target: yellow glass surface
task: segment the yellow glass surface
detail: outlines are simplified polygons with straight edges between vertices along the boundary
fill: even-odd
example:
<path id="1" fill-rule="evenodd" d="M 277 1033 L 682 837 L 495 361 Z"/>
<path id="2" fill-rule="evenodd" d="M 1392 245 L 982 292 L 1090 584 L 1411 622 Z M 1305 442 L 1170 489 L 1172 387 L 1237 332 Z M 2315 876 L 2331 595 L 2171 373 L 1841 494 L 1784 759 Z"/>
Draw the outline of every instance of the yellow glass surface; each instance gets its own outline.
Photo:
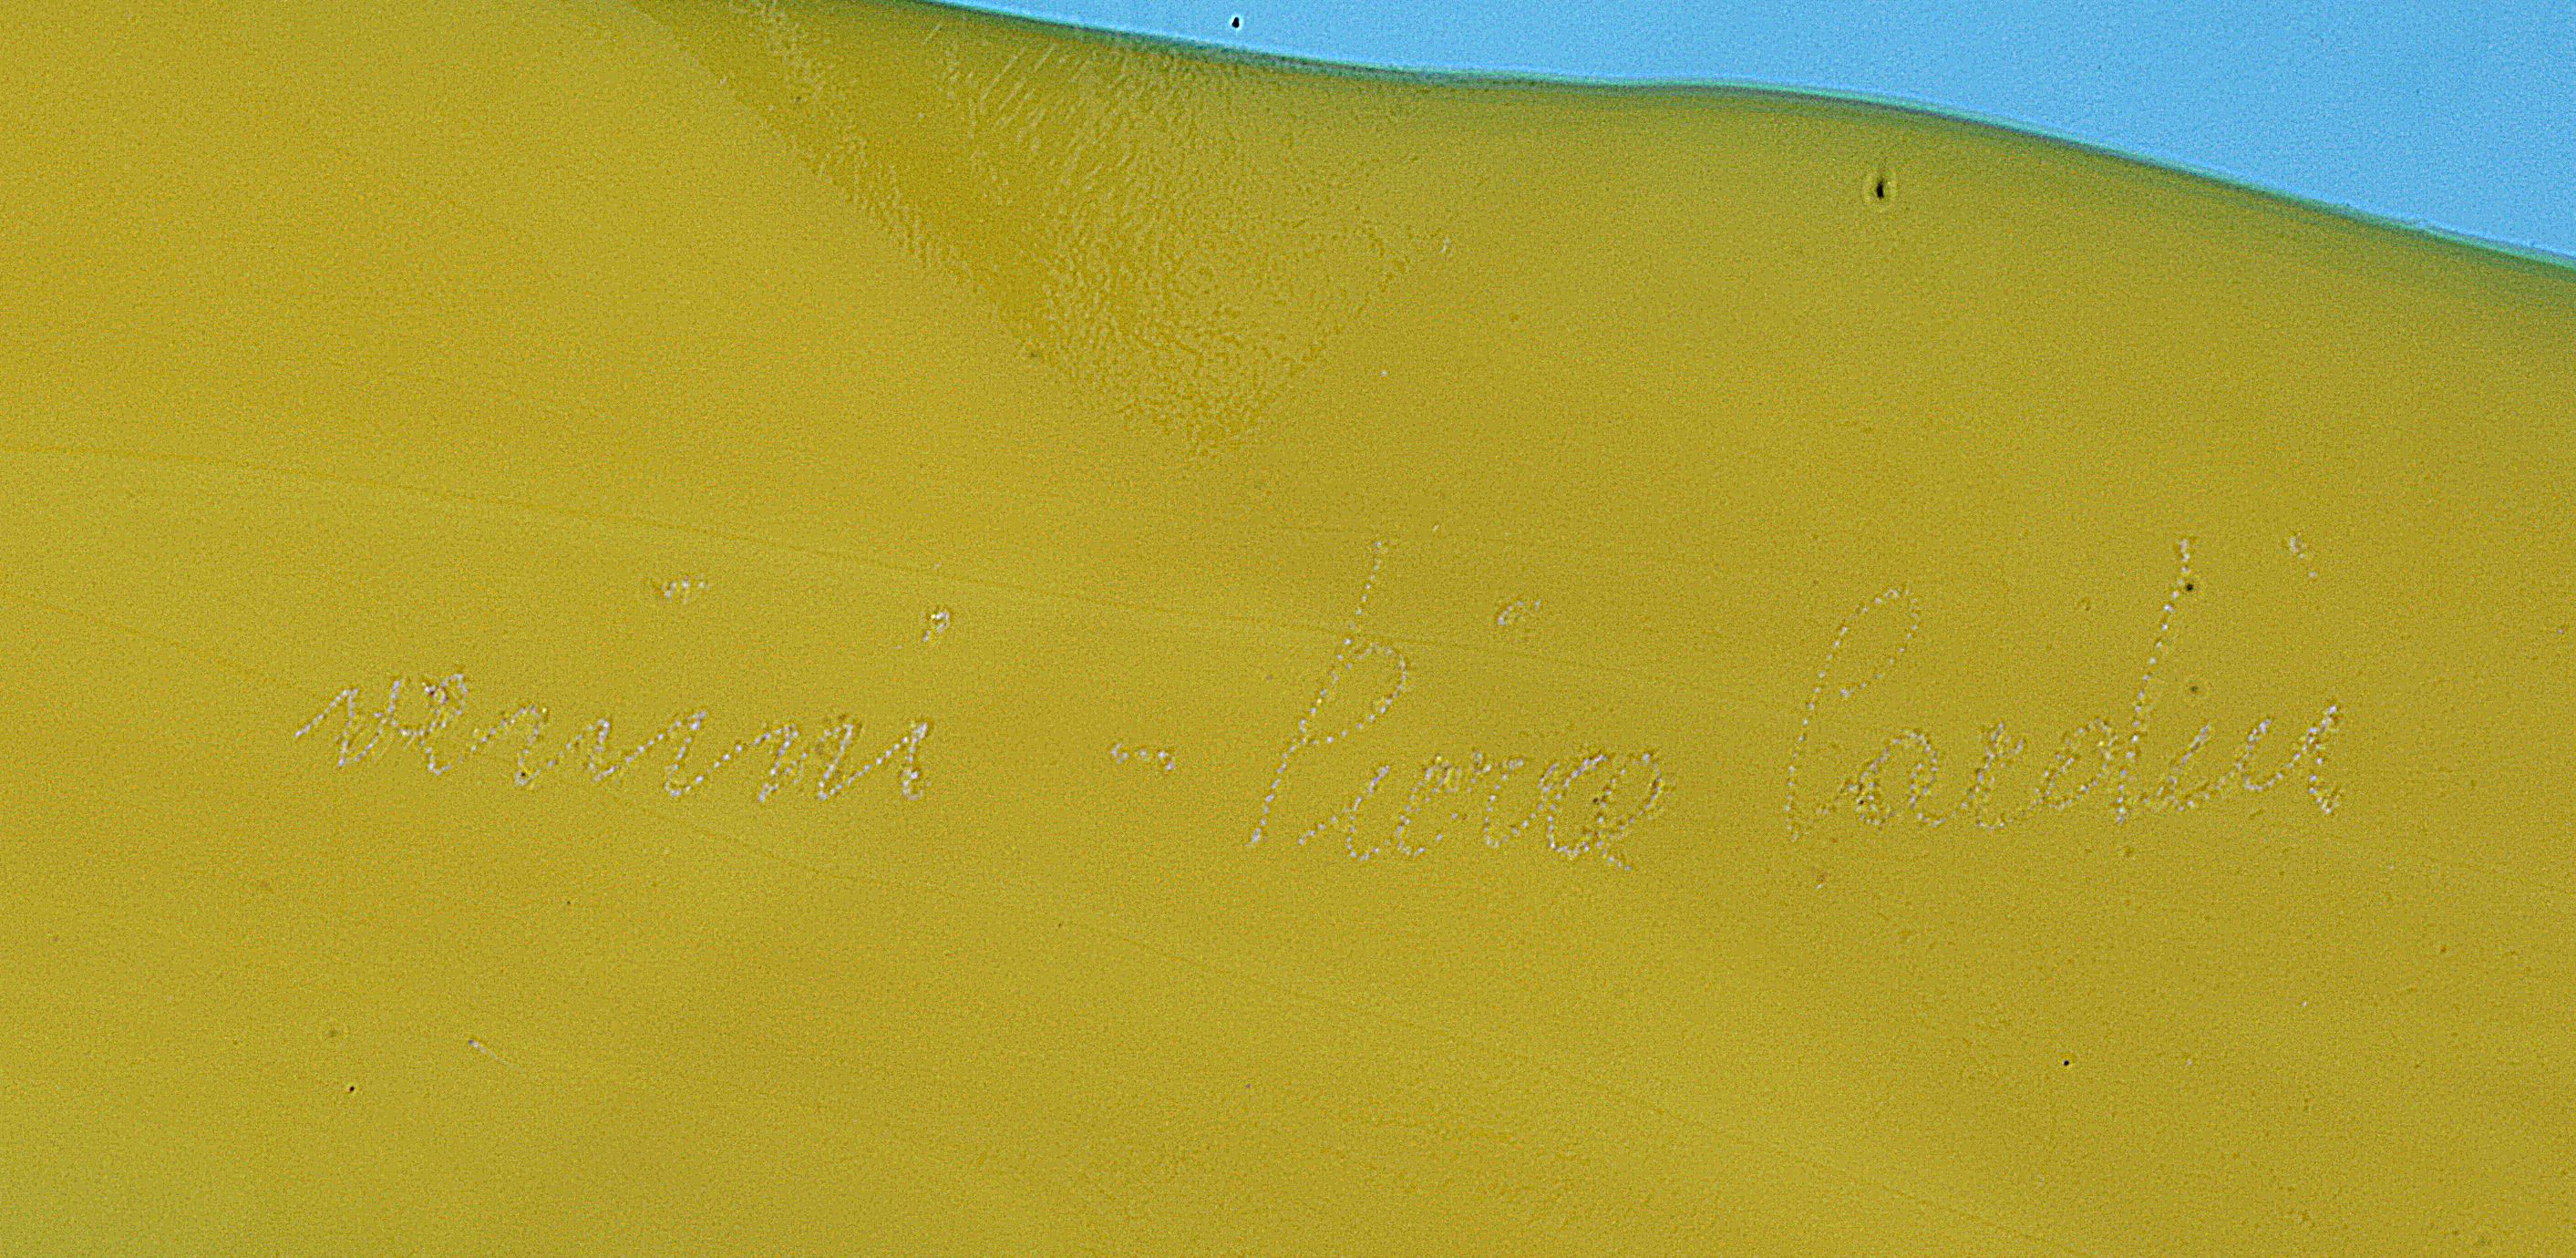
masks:
<path id="1" fill-rule="evenodd" d="M 2576 275 L 1962 122 L 1784 95 L 1434 81 L 1203 55 L 916 5 L 815 0 L 19 5 L 0 28 L 0 1252 L 254 1254 L 2546 1255 L 2576 1253 L 2576 532 Z"/>

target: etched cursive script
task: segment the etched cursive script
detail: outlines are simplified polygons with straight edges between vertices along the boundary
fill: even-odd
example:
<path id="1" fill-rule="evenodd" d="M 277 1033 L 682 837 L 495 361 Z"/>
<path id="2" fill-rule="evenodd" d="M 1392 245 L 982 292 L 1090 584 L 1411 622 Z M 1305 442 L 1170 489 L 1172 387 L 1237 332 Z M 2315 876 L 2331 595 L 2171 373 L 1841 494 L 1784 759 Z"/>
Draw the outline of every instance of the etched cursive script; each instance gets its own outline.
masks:
<path id="1" fill-rule="evenodd" d="M 1953 804 L 1935 811 L 1925 804 L 1938 785 L 1941 761 L 1932 740 L 1918 728 L 1899 729 L 1823 803 L 1801 807 L 1800 775 L 1815 723 L 1828 703 L 1847 703 L 1885 677 L 1911 646 L 1921 627 L 1921 611 L 1905 588 L 1889 588 L 1866 601 L 1835 632 L 1800 720 L 1789 758 L 1783 809 L 1790 838 L 1801 837 L 1803 822 L 1846 806 L 1864 822 L 1881 825 L 1903 816 L 1927 827 L 1962 822 L 1991 831 L 2040 813 L 2071 810 L 2108 779 L 2110 820 L 2125 823 L 2137 811 L 2182 813 L 2207 804 L 2231 786 L 2255 794 L 2278 786 L 2291 771 L 2304 767 L 2308 795 L 2322 813 L 2334 812 L 2339 794 L 2324 780 L 2324 741 L 2342 719 L 2340 705 L 2329 699 L 2282 766 L 2258 779 L 2252 763 L 2275 722 L 2269 715 L 2253 722 L 2228 766 L 2187 791 L 2181 780 L 2215 733 L 2210 723 L 2202 724 L 2149 787 L 2139 785 L 2139 757 L 2155 701 L 2157 673 L 2171 647 L 2177 607 L 2197 590 L 2189 538 L 2176 542 L 2178 567 L 2122 727 L 2102 716 L 2063 733 L 2056 757 L 2017 806 L 1990 813 L 1995 775 L 2019 758 L 2025 743 L 1999 722 L 1988 729 L 1979 766 Z M 1850 634 L 1868 619 L 1893 610 L 1908 618 L 1896 646 L 1863 678 L 1838 682 L 1835 674 Z M 1905 778 L 1902 802 L 1891 800 L 1887 777 L 1901 762 Z"/>
<path id="2" fill-rule="evenodd" d="M 1618 869 L 1630 867 L 1610 846 L 1661 809 L 1664 787 L 1662 771 L 1652 750 L 1623 754 L 1591 749 L 1549 762 L 1532 777 L 1521 776 L 1530 761 L 1520 756 L 1489 757 L 1476 749 L 1458 755 L 1434 754 L 1421 761 L 1393 815 L 1375 818 L 1385 826 L 1364 838 L 1361 815 L 1396 768 L 1392 762 L 1378 764 L 1346 801 L 1295 835 L 1298 844 L 1338 833 L 1352 858 L 1366 860 L 1390 849 L 1409 858 L 1422 855 L 1444 838 L 1470 828 L 1493 849 L 1535 831 L 1554 852 L 1570 860 L 1594 853 Z M 1384 565 L 1386 543 L 1374 543 L 1372 565 L 1335 656 L 1279 757 L 1247 845 L 1266 839 L 1283 788 L 1301 757 L 1357 736 L 1386 716 L 1407 690 L 1413 676 L 1407 656 L 1397 647 L 1363 636 L 1369 603 Z M 1389 678 L 1352 719 L 1327 733 L 1318 721 L 1356 666 L 1372 660 L 1385 662 Z M 1585 815 L 1563 825 L 1564 805 L 1584 782 Z M 1525 796 L 1510 791 L 1515 780 L 1531 784 Z"/>
<path id="3" fill-rule="evenodd" d="M 702 709 L 682 714 L 620 755 L 611 755 L 611 721 L 604 716 L 580 728 L 554 755 L 532 765 L 531 758 L 545 741 L 551 713 L 543 705 L 523 705 L 474 733 L 452 756 L 444 756 L 437 740 L 462 714 L 468 687 L 462 672 L 440 677 L 394 677 L 379 708 L 369 709 L 360 686 L 345 687 L 292 736 L 301 740 L 337 711 L 346 712 L 338 740 L 338 766 L 362 764 L 390 741 L 417 749 L 433 776 L 449 772 L 499 738 L 516 731 L 520 745 L 514 763 L 514 784 L 528 789 L 571 756 L 595 783 L 617 778 L 657 748 L 665 749 L 664 790 L 674 798 L 685 798 L 737 758 L 767 747 L 771 761 L 755 797 L 765 804 L 778 789 L 811 779 L 814 798 L 825 802 L 873 771 L 891 766 L 902 799 L 920 798 L 919 749 L 931 730 L 928 720 L 917 721 L 872 757 L 847 768 L 860 724 L 843 715 L 805 739 L 796 722 L 782 722 L 734 743 L 694 774 L 688 772 L 688 755 L 708 714 Z M 398 715 L 406 696 L 417 691 L 428 708 L 416 723 Z"/>

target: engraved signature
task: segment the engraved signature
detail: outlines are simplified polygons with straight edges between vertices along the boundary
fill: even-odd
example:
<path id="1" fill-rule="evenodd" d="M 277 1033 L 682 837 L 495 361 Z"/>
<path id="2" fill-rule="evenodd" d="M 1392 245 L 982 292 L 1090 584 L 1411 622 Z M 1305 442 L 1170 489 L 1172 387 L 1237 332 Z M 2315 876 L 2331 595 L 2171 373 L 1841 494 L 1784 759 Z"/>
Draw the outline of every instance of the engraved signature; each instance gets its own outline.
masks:
<path id="1" fill-rule="evenodd" d="M 1364 837 L 1361 814 L 1396 768 L 1381 762 L 1345 802 L 1295 835 L 1298 844 L 1339 833 L 1350 856 L 1364 861 L 1390 849 L 1407 857 L 1421 856 L 1443 838 L 1469 827 L 1491 848 L 1536 831 L 1552 851 L 1571 860 L 1595 853 L 1615 868 L 1631 867 L 1610 847 L 1661 809 L 1665 782 L 1654 752 L 1614 753 L 1593 749 L 1548 762 L 1532 777 L 1520 776 L 1530 761 L 1520 756 L 1491 757 L 1474 749 L 1459 755 L 1435 754 L 1420 762 L 1391 821 Z M 1362 636 L 1370 599 L 1383 568 L 1386 543 L 1374 543 L 1372 565 L 1336 655 L 1280 755 L 1247 844 L 1256 845 L 1268 837 L 1280 794 L 1300 756 L 1354 737 L 1384 717 L 1405 693 L 1413 673 L 1402 650 Z M 1391 677 L 1354 719 L 1326 733 L 1316 723 L 1355 666 L 1369 660 L 1384 660 Z M 1589 808 L 1570 824 L 1563 824 L 1566 802 L 1579 797 Z M 1526 797 L 1507 793 L 1515 779 L 1531 785 Z"/>
<path id="2" fill-rule="evenodd" d="M 381 708 L 369 709 L 358 686 L 343 689 L 291 736 L 299 740 L 317 729 L 337 710 L 346 714 L 338 739 L 338 766 L 362 764 L 391 742 L 417 749 L 433 776 L 446 773 L 515 730 L 519 746 L 514 763 L 514 784 L 527 789 L 569 757 L 595 782 L 609 782 L 661 747 L 666 757 L 663 788 L 674 798 L 684 798 L 738 758 L 766 747 L 771 761 L 755 798 L 766 803 L 777 790 L 811 779 L 814 798 L 826 802 L 869 773 L 891 765 L 902 799 L 920 798 L 920 748 L 932 728 L 927 720 L 917 721 L 872 757 L 846 768 L 861 724 L 843 715 L 806 737 L 797 722 L 783 722 L 737 741 L 692 775 L 687 758 L 708 713 L 702 709 L 684 713 L 621 754 L 612 754 L 612 722 L 605 716 L 579 728 L 554 754 L 532 765 L 552 717 L 543 705 L 523 705 L 476 732 L 449 756 L 437 739 L 461 716 L 469 684 L 461 672 L 442 677 L 395 677 L 388 685 Z M 398 715 L 406 695 L 416 692 L 427 702 L 427 713 L 415 723 Z"/>
<path id="3" fill-rule="evenodd" d="M 2284 763 L 2265 777 L 2253 776 L 2253 759 L 2276 722 L 2269 715 L 2253 722 L 2230 764 L 2196 787 L 2185 790 L 2181 779 L 2214 735 L 2214 725 L 2203 723 L 2150 786 L 2139 788 L 2139 753 L 2155 703 L 2157 671 L 2171 648 L 2176 607 L 2198 589 L 2191 567 L 2191 541 L 2177 541 L 2178 568 L 2132 698 L 2126 726 L 2116 728 L 2109 717 L 2096 718 L 2063 733 L 2054 759 L 2019 806 L 1989 813 L 1995 775 L 2018 758 L 2026 744 L 1999 722 L 1987 729 L 1982 760 L 1955 804 L 1935 811 L 1925 805 L 1938 784 L 1941 761 L 1932 740 L 1916 727 L 1897 731 L 1821 804 L 1801 805 L 1800 776 L 1815 722 L 1829 704 L 1847 703 L 1884 677 L 1906 652 L 1921 628 L 1921 611 L 1907 590 L 1892 587 L 1867 600 L 1837 629 L 1799 722 L 1788 764 L 1783 812 L 1791 839 L 1803 835 L 1802 823 L 1846 806 L 1863 821 L 1878 826 L 1903 816 L 1927 827 L 1959 821 L 1990 831 L 2037 814 L 2072 809 L 2108 778 L 2111 821 L 2127 822 L 2134 811 L 2182 813 L 2207 804 L 2231 786 L 2253 794 L 2276 787 L 2294 770 L 2305 767 L 2306 791 L 2322 813 L 2333 813 L 2340 793 L 2324 781 L 2324 741 L 2343 719 L 2340 704 L 2329 699 Z M 1865 678 L 1836 678 L 1846 639 L 1868 618 L 1894 610 L 1908 618 L 1903 634 L 1889 654 Z M 1901 766 L 1905 778 L 1901 803 L 1890 798 L 1888 776 Z"/>

